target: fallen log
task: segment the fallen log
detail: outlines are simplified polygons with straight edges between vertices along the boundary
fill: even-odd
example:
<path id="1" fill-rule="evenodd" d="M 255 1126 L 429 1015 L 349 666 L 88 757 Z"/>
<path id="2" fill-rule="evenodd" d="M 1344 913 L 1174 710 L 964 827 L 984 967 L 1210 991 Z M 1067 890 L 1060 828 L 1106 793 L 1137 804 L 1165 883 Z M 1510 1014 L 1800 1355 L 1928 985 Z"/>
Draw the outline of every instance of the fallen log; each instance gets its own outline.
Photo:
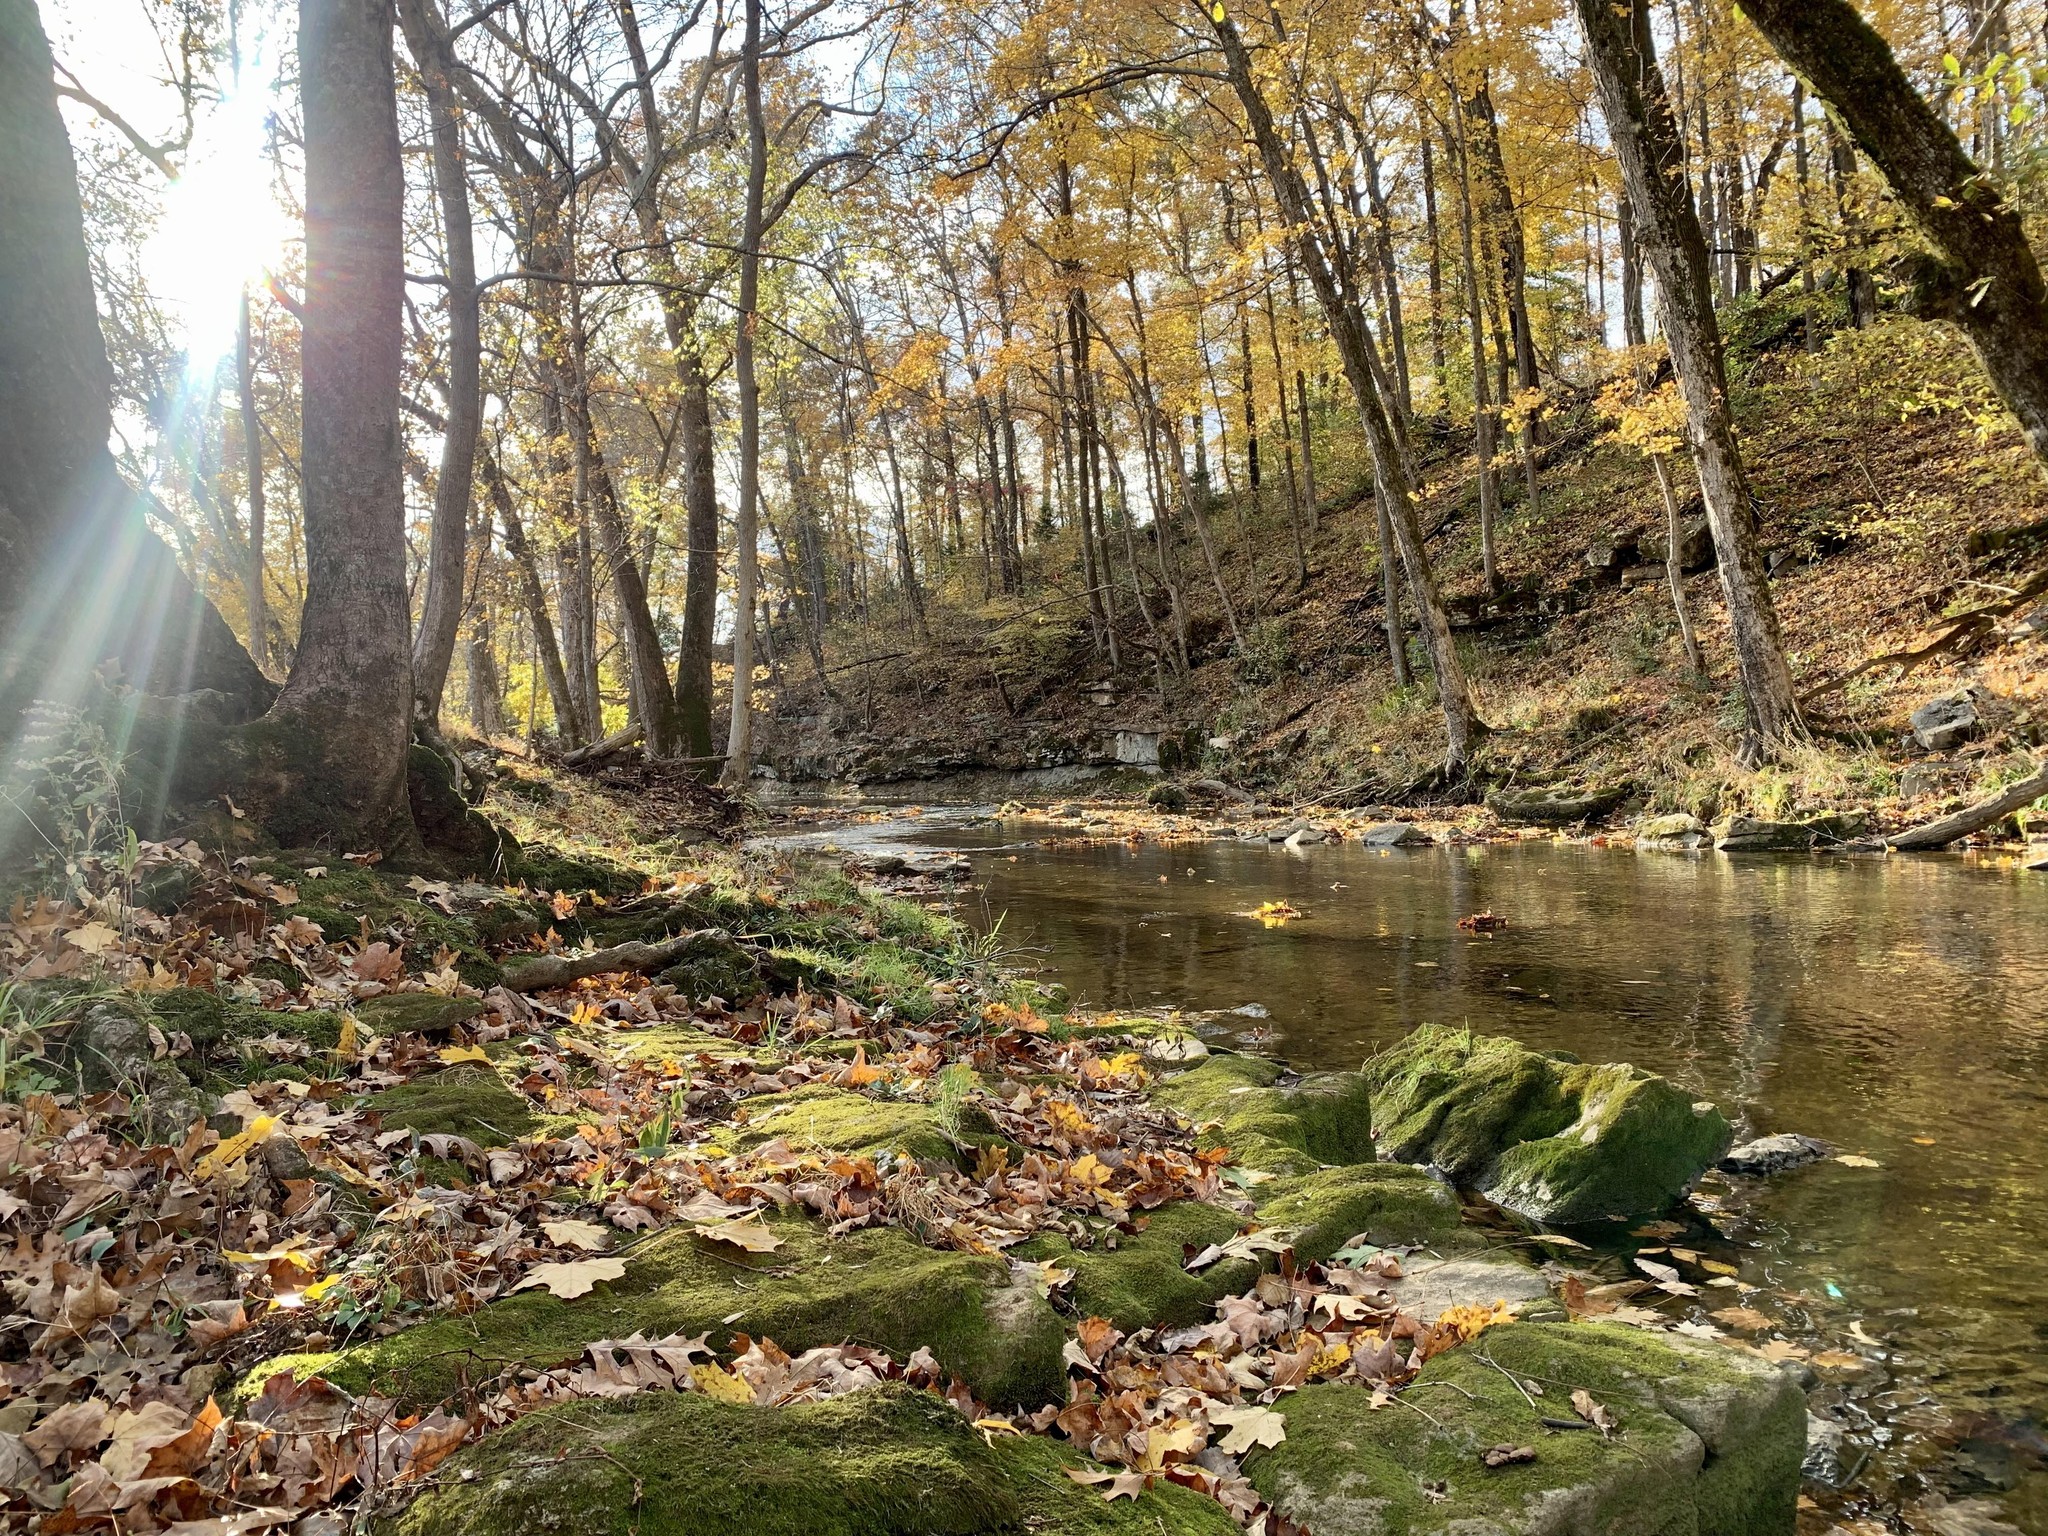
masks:
<path id="1" fill-rule="evenodd" d="M 1886 845 L 1893 850 L 1910 851 L 1942 848 L 2024 807 L 2048 792 L 2048 759 L 2044 759 L 2033 774 L 2008 786 L 1996 794 L 1951 814 L 1886 838 Z"/>
<path id="2" fill-rule="evenodd" d="M 641 725 L 635 723 L 598 741 L 565 753 L 562 760 L 566 766 L 574 766 L 609 756 L 632 745 L 640 739 L 643 733 Z"/>
<path id="3" fill-rule="evenodd" d="M 505 968 L 500 983 L 512 993 L 526 993 L 569 984 L 584 977 L 624 971 L 647 973 L 659 972 L 684 958 L 704 943 L 739 947 L 725 929 L 707 927 L 655 942 L 633 941 L 575 956 L 542 956 Z"/>

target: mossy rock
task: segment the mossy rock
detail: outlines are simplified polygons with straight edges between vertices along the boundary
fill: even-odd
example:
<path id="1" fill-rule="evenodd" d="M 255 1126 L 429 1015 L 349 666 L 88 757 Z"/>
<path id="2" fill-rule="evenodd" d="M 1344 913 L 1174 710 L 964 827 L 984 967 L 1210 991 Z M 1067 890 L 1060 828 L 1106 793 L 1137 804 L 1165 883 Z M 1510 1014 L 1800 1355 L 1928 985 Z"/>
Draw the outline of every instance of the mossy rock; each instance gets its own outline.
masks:
<path id="1" fill-rule="evenodd" d="M 694 1001 L 714 996 L 734 1003 L 759 995 L 763 988 L 763 966 L 755 955 L 720 932 L 716 933 L 701 933 L 682 955 L 654 979 L 673 988 Z"/>
<path id="2" fill-rule="evenodd" d="M 492 1302 L 470 1315 L 434 1317 L 392 1337 L 342 1353 L 290 1362 L 323 1372 L 349 1391 L 374 1390 L 412 1405 L 438 1402 L 510 1365 L 550 1366 L 575 1358 L 591 1340 L 708 1332 L 713 1347 L 724 1348 L 737 1333 L 771 1338 L 790 1352 L 853 1340 L 881 1347 L 901 1360 L 923 1345 L 986 1402 L 1033 1407 L 1064 1398 L 1066 1324 L 1028 1284 L 1013 1283 L 1006 1260 L 928 1248 L 899 1228 L 874 1228 L 831 1239 L 814 1221 L 792 1212 L 768 1218 L 782 1246 L 770 1254 L 742 1256 L 674 1227 L 631 1249 L 624 1277 L 568 1302 L 535 1290 Z"/>
<path id="3" fill-rule="evenodd" d="M 1732 1128 L 1716 1107 L 1696 1103 L 1671 1082 L 1626 1064 L 1587 1064 L 1529 1050 L 1512 1040 L 1427 1024 L 1366 1064 L 1383 1154 L 1404 1161 L 1433 1163 L 1459 1182 L 1475 1186 L 1496 1202 L 1539 1220 L 1568 1223 L 1651 1214 L 1665 1209 L 1727 1150 Z"/>
<path id="4" fill-rule="evenodd" d="M 484 1012 L 482 1003 L 474 998 L 426 992 L 386 994 L 362 1000 L 356 1004 L 355 1011 L 360 1024 L 374 1034 L 388 1037 L 402 1034 L 445 1035 Z"/>
<path id="5" fill-rule="evenodd" d="M 194 988 L 177 988 L 146 995 L 147 1007 L 165 1033 L 184 1032 L 209 1068 L 217 1068 L 236 1057 L 247 1043 L 271 1035 L 302 1039 L 316 1050 L 331 1051 L 340 1044 L 341 1015 L 327 1010 L 273 1011 L 225 998 L 218 994 Z"/>
<path id="6" fill-rule="evenodd" d="M 501 1146 L 535 1133 L 543 1124 L 524 1097 L 513 1091 L 493 1068 L 479 1065 L 429 1073 L 369 1097 L 365 1107 L 381 1114 L 385 1129 L 409 1129 L 424 1135 L 442 1133 L 462 1136 L 485 1148 Z"/>
<path id="7" fill-rule="evenodd" d="M 649 1394 L 609 1402 L 587 1401 L 541 1411 L 461 1452 L 441 1469 L 432 1488 L 379 1528 L 381 1536 L 510 1536 L 530 1531 L 569 1536 L 687 1536 L 718 1529 L 753 1536 L 977 1536 L 1029 1532 L 1042 1536 L 1233 1536 L 1238 1528 L 1218 1504 L 1171 1484 L 1113 1503 L 1063 1475 L 1083 1463 L 1072 1451 L 1039 1437 L 985 1439 L 937 1395 L 891 1384 L 822 1402 L 779 1408 L 721 1403 L 699 1393 Z"/>
<path id="8" fill-rule="evenodd" d="M 746 1121 L 720 1138 L 721 1144 L 736 1152 L 749 1151 L 778 1138 L 798 1149 L 875 1155 L 891 1151 L 921 1161 L 951 1162 L 958 1150 L 941 1130 L 931 1105 L 913 1101 L 875 1098 L 820 1083 L 745 1100 Z"/>
<path id="9" fill-rule="evenodd" d="M 1805 1440 L 1805 1402 L 1794 1380 L 1776 1369 L 1723 1347 L 1609 1325 L 1518 1323 L 1489 1329 L 1479 1341 L 1435 1357 L 1402 1396 L 1417 1411 L 1372 1410 L 1370 1394 L 1353 1384 L 1314 1385 L 1280 1401 L 1288 1432 L 1283 1444 L 1247 1458 L 1248 1477 L 1282 1512 L 1323 1536 L 1409 1536 L 1441 1532 L 1520 1536 L 1790 1536 Z M 1620 1432 L 1611 1440 L 1589 1431 L 1546 1431 L 1541 1416 L 1570 1418 L 1570 1395 L 1582 1387 L 1619 1419 Z M 1534 1448 L 1536 1460 L 1489 1470 L 1481 1452 L 1502 1444 Z M 1543 1388 L 1534 1406 L 1504 1371 Z"/>
<path id="10" fill-rule="evenodd" d="M 1259 1275 L 1261 1264 L 1250 1259 L 1220 1261 L 1192 1274 L 1183 1265 L 1190 1254 L 1227 1241 L 1251 1223 L 1288 1230 L 1298 1260 L 1325 1261 L 1354 1236 L 1383 1245 L 1463 1246 L 1458 1205 L 1445 1186 L 1414 1167 L 1392 1164 L 1356 1164 L 1273 1180 L 1255 1187 L 1259 1200 L 1254 1216 L 1200 1201 L 1177 1201 L 1144 1214 L 1142 1231 L 1117 1235 L 1114 1246 L 1077 1248 L 1059 1234 L 1043 1234 L 1016 1250 L 1021 1258 L 1055 1261 L 1075 1274 L 1068 1296 L 1077 1315 L 1105 1317 L 1127 1332 L 1141 1328 L 1186 1326 L 1211 1319 L 1215 1300 L 1245 1291 Z"/>
<path id="11" fill-rule="evenodd" d="M 1329 1072 L 1297 1077 L 1282 1064 L 1264 1057 L 1217 1054 L 1193 1070 L 1165 1080 L 1154 1093 L 1157 1101 L 1183 1113 L 1198 1125 L 1201 1148 L 1227 1147 L 1241 1166 L 1272 1173 L 1302 1174 L 1326 1165 L 1371 1162 L 1378 1156 L 1372 1136 L 1371 1086 L 1358 1072 Z"/>

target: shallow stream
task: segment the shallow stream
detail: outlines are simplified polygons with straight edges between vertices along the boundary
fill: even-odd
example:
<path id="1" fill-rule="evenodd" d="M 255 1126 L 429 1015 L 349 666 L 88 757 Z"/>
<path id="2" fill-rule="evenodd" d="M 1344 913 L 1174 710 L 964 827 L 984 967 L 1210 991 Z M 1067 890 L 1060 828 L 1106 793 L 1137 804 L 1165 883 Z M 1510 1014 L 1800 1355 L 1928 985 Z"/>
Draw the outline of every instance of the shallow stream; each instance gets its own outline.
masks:
<path id="1" fill-rule="evenodd" d="M 1420 1022 L 1439 1021 L 1659 1071 L 1724 1107 L 1744 1136 L 1790 1129 L 1819 1136 L 1870 1167 L 1832 1160 L 1765 1182 L 1708 1178 L 1680 1233 L 1588 1233 L 1614 1276 L 1638 1247 L 1677 1242 L 1737 1266 L 1746 1291 L 1716 1290 L 1670 1309 L 1697 1318 L 1739 1300 L 1779 1323 L 1771 1335 L 1829 1361 L 1812 1402 L 1846 1426 L 1846 1495 L 1819 1494 L 1831 1513 L 1877 1515 L 1935 1498 L 1995 1500 L 2021 1529 L 2048 1536 L 2048 880 L 1996 859 L 1682 856 L 1566 843 L 1487 844 L 1382 853 L 1351 844 L 1292 850 L 1246 839 L 1179 845 L 1043 846 L 1014 823 L 935 812 L 842 835 L 965 851 L 976 873 L 957 914 L 1027 952 L 1016 958 L 1096 1009 L 1183 1009 L 1210 1037 L 1251 1043 L 1309 1067 L 1352 1067 Z M 1308 915 L 1272 928 L 1241 914 L 1280 897 Z M 1503 932 L 1461 933 L 1458 918 L 1488 910 L 1508 919 Z"/>

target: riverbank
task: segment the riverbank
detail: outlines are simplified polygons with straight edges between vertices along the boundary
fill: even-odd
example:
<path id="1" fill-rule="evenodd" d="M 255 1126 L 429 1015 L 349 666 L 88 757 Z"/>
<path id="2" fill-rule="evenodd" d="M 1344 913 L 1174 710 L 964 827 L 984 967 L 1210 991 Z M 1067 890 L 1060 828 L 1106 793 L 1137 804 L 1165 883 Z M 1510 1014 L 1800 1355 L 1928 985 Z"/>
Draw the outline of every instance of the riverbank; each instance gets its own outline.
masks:
<path id="1" fill-rule="evenodd" d="M 1404 1163 L 1380 1161 L 1371 1126 L 1384 1083 L 1353 1071 L 1303 1076 L 1156 1019 L 1063 1014 L 962 927 L 816 867 L 707 844 L 638 870 L 568 854 L 528 854 L 527 880 L 504 886 L 389 875 L 354 862 L 259 852 L 230 865 L 186 842 L 83 863 L 70 895 L 19 904 L 4 935 L 8 1048 L 0 1216 L 11 1236 L 3 1453 L 11 1516 L 53 1529 L 332 1530 L 360 1515 L 392 1530 L 700 1528 L 706 1510 L 763 1531 L 1351 1529 L 1361 1499 L 1391 1503 L 1415 1531 L 1478 1518 L 1517 1530 L 1560 1497 L 1605 1509 L 1611 1528 L 1765 1532 L 1788 1526 L 1804 1437 L 1799 1392 L 1773 1361 L 1685 1311 L 1698 1288 L 1573 1269 L 1572 1248 Z M 1495 1125 L 1472 1176 L 1557 1127 Z M 1726 1137 L 1709 1136 L 1651 1197 L 1665 1203 Z M 616 832 L 570 785 L 547 809 Z"/>

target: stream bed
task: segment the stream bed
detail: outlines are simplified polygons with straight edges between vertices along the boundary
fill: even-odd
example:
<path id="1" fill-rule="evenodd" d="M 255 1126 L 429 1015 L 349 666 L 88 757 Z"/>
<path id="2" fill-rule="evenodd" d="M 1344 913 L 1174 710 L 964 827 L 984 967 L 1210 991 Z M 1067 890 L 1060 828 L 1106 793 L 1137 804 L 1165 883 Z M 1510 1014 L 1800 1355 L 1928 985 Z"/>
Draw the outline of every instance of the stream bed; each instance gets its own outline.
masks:
<path id="1" fill-rule="evenodd" d="M 1466 1026 L 1594 1060 L 1632 1060 L 1721 1105 L 1745 1137 L 1786 1130 L 1823 1137 L 1845 1156 L 1764 1181 L 1709 1178 L 1674 1226 L 1585 1233 L 1605 1274 L 1618 1278 L 1638 1248 L 1678 1243 L 1738 1269 L 1741 1286 L 1667 1308 L 1695 1319 L 1739 1301 L 1775 1324 L 1738 1335 L 1818 1359 L 1812 1405 L 1843 1431 L 1817 1495 L 1816 1524 L 1909 1513 L 1914 1528 L 1991 1533 L 1993 1517 L 2048 1536 L 2048 878 L 1996 859 L 1683 856 L 1569 843 L 1476 844 L 1383 852 L 1345 843 L 1291 850 L 1259 840 L 1046 846 L 1024 825 L 949 810 L 800 838 L 847 850 L 864 843 L 964 852 L 975 874 L 955 898 L 955 914 L 1019 951 L 1013 959 L 1092 1009 L 1180 1010 L 1208 1038 L 1268 1051 L 1310 1068 L 1348 1068 L 1424 1021 Z M 1279 898 L 1307 915 L 1271 928 L 1243 914 Z M 1458 919 L 1485 910 L 1508 919 L 1504 931 L 1461 933 Z M 1941 1500 L 1961 1501 L 1930 1525 Z"/>

